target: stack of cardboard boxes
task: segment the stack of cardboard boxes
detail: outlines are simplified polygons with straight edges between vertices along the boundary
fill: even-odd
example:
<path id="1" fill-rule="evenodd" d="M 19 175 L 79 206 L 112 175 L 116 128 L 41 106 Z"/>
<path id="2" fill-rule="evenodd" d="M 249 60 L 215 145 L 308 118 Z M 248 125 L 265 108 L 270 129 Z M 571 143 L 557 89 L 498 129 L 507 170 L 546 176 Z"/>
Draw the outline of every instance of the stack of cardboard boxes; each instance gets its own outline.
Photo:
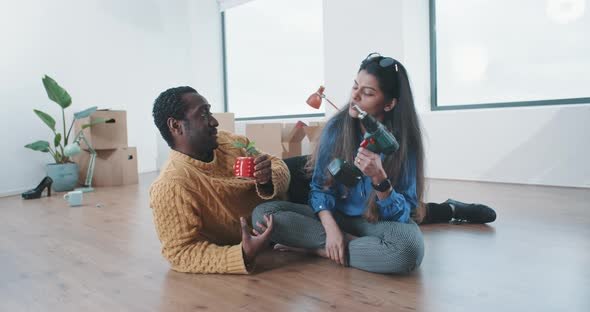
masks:
<path id="1" fill-rule="evenodd" d="M 296 123 L 249 123 L 245 125 L 245 135 L 251 142 L 255 142 L 255 147 L 260 150 L 272 155 L 285 159 L 290 157 L 299 156 L 303 154 L 311 154 L 315 149 L 319 141 L 325 122 L 310 122 L 308 125 L 300 121 Z M 212 113 L 219 124 L 218 129 L 235 133 L 235 121 L 233 113 Z M 302 143 L 306 136 L 309 140 L 309 150 L 303 151 Z"/>
<path id="2" fill-rule="evenodd" d="M 97 152 L 92 182 L 92 186 L 116 186 L 134 184 L 138 183 L 137 154 L 136 147 L 127 147 L 127 128 L 126 111 L 106 110 L 98 110 L 90 116 L 84 119 L 76 120 L 75 125 L 75 133 L 79 132 L 82 125 L 90 123 L 97 118 L 103 118 L 110 119 L 108 123 L 94 125 L 83 130 L 84 134 L 90 145 Z M 90 157 L 90 153 L 84 141 L 80 140 L 80 145 L 82 149 L 82 153 L 73 159 L 79 164 L 79 180 L 81 184 L 85 181 Z"/>

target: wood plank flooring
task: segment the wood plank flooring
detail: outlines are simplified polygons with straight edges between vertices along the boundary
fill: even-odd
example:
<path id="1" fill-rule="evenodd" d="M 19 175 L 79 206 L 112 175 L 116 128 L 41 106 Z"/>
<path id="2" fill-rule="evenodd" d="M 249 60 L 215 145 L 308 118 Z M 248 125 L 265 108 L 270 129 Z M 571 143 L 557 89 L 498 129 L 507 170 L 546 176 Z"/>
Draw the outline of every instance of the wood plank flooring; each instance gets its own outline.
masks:
<path id="1" fill-rule="evenodd" d="M 86 193 L 83 207 L 68 207 L 60 194 L 46 198 L 24 201 L 19 196 L 0 198 L 0 311 L 277 311 L 580 311 L 590 311 L 590 190 L 503 184 L 429 180 L 428 201 L 444 201 L 448 197 L 466 201 L 483 202 L 495 208 L 499 219 L 490 225 L 458 225 L 446 224 L 422 226 L 426 241 L 426 254 L 421 267 L 410 275 L 402 276 L 379 275 L 337 266 L 328 260 L 293 253 L 267 252 L 260 259 L 256 274 L 243 276 L 184 274 L 171 271 L 160 253 L 160 245 L 153 226 L 147 191 L 156 174 L 140 175 L 140 185 L 112 188 L 98 188 L 92 193 Z"/>

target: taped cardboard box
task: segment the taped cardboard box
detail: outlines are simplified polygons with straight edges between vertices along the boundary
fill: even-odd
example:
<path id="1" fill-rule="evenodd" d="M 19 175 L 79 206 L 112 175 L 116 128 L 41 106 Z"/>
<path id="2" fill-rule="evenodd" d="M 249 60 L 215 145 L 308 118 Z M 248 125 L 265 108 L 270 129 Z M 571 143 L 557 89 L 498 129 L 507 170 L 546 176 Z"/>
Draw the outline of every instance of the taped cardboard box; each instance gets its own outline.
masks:
<path id="1" fill-rule="evenodd" d="M 299 121 L 300 122 L 294 123 L 283 124 L 282 131 L 282 148 L 283 146 L 282 155 L 283 159 L 302 155 L 302 141 L 306 135 L 304 129 L 306 126 L 303 122 Z"/>
<path id="2" fill-rule="evenodd" d="M 273 155 L 277 157 L 281 157 L 283 148 L 281 143 L 282 129 L 282 124 L 278 123 L 257 123 L 255 124 L 247 123 L 245 132 L 246 136 L 251 142 L 255 142 L 255 146 L 257 150 Z"/>
<path id="3" fill-rule="evenodd" d="M 250 141 L 255 142 L 255 146 L 262 151 L 281 158 L 286 158 L 301 155 L 302 150 L 301 145 L 302 141 L 305 136 L 304 127 L 305 129 L 305 124 L 301 122 L 284 124 L 278 123 L 268 123 L 246 124 L 246 135 Z"/>
<path id="4" fill-rule="evenodd" d="M 323 122 L 310 122 L 307 127 L 303 127 L 305 134 L 309 141 L 309 152 L 310 154 L 314 152 L 316 148 L 319 143 L 322 131 L 326 123 L 326 122 L 321 121 Z"/>
<path id="5" fill-rule="evenodd" d="M 98 150 L 95 161 L 94 172 L 92 180 L 92 186 L 100 187 L 101 186 L 117 186 L 133 184 L 138 184 L 137 152 L 135 147 L 125 147 L 123 148 L 104 150 Z M 82 185 L 86 178 L 87 171 L 90 158 L 90 154 L 87 150 L 83 150 L 80 154 L 73 159 L 78 163 L 79 169 L 79 181 Z"/>
<path id="6" fill-rule="evenodd" d="M 88 117 L 76 120 L 74 124 L 75 133 L 77 134 L 80 130 L 82 125 L 90 123 L 98 118 L 112 119 L 108 123 L 97 124 L 83 130 L 85 136 L 92 148 L 96 150 L 113 149 L 127 147 L 128 143 L 127 136 L 127 128 L 126 111 L 106 110 L 98 110 Z M 81 148 L 86 149 L 88 148 L 85 142 L 81 139 L 80 144 Z"/>
<path id="7" fill-rule="evenodd" d="M 213 117 L 217 120 L 219 124 L 218 129 L 233 133 L 235 133 L 235 118 L 234 113 L 213 113 Z"/>

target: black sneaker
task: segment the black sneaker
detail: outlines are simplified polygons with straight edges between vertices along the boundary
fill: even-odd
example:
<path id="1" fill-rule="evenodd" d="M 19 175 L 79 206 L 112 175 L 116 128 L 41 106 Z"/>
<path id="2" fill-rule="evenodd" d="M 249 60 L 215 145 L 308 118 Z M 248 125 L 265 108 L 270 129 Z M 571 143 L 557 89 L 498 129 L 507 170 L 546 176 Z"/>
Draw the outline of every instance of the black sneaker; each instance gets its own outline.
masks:
<path id="1" fill-rule="evenodd" d="M 492 222 L 496 219 L 496 215 L 495 211 L 491 208 L 483 204 L 465 203 L 450 199 L 449 199 L 443 203 L 452 204 L 455 208 L 454 218 L 456 221 L 460 220 L 465 221 L 471 223 L 488 223 Z"/>

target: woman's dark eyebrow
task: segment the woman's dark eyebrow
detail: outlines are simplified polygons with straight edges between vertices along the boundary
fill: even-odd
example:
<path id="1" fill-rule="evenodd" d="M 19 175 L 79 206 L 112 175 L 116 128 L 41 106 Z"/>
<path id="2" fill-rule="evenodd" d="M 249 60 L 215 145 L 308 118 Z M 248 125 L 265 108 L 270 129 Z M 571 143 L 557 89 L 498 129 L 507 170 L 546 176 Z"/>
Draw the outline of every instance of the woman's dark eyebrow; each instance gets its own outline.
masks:
<path id="1" fill-rule="evenodd" d="M 366 86 L 361 88 L 366 89 L 370 89 L 376 92 L 377 92 L 377 90 L 371 87 Z M 358 82 L 355 80 L 353 80 L 356 86 L 357 85 L 358 87 Z"/>

